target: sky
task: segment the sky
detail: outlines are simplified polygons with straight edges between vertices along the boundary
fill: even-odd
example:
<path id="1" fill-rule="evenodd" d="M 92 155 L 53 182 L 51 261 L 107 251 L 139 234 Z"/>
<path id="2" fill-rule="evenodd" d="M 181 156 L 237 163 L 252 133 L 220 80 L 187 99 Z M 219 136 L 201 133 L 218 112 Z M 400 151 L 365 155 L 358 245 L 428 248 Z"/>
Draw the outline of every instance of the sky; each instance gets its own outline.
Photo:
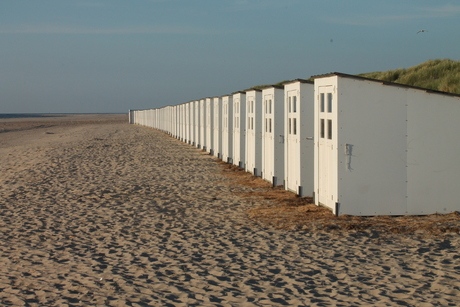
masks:
<path id="1" fill-rule="evenodd" d="M 460 60 L 460 5 L 458 1 L 430 0 L 161 0 L 0 0 L 0 113 L 126 113 L 130 109 L 148 109 L 179 104 L 208 97 L 222 96 L 257 85 L 274 83 L 333 72 L 353 74 L 410 67 L 432 59 L 445 59 Z"/>

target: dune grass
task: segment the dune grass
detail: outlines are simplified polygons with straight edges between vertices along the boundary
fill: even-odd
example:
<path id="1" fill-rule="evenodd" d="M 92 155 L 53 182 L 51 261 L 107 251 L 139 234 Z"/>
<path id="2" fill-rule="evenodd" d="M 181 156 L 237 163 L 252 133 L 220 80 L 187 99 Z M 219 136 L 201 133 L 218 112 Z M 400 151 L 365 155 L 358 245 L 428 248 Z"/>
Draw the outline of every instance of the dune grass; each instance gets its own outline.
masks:
<path id="1" fill-rule="evenodd" d="M 375 72 L 359 74 L 358 76 L 413 86 L 457 94 L 460 94 L 460 61 L 455 61 L 448 59 L 437 59 L 435 60 L 430 60 L 415 66 L 408 68 L 402 68 L 381 72 Z"/>

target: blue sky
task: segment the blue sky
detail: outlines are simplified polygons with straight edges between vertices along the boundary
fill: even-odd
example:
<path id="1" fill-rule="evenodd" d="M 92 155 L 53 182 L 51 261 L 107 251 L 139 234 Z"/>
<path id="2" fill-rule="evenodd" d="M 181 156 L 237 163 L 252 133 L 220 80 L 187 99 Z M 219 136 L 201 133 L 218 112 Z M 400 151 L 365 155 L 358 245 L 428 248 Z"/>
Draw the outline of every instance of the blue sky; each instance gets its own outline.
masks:
<path id="1" fill-rule="evenodd" d="M 146 109 L 178 104 L 206 97 L 220 96 L 254 86 L 333 72 L 340 72 L 352 74 L 414 66 L 429 59 L 446 58 L 460 61 L 460 5 L 459 1 L 391 0 L 379 1 L 367 0 L 130 0 L 0 0 L 0 113 L 64 113 L 125 112 L 129 109 Z M 428 31 L 416 34 L 421 29 Z"/>

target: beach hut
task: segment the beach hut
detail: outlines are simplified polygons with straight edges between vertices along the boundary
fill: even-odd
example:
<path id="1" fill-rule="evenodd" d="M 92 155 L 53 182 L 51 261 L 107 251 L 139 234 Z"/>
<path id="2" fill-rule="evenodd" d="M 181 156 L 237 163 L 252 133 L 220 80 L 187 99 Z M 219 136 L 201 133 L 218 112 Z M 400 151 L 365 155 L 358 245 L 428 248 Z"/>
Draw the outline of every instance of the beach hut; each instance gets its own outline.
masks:
<path id="1" fill-rule="evenodd" d="M 155 111 L 154 109 L 150 109 L 146 112 L 148 112 L 148 126 L 151 128 L 155 127 L 154 126 L 155 116 L 154 118 Z"/>
<path id="2" fill-rule="evenodd" d="M 146 122 L 145 115 L 145 110 L 142 110 L 140 113 L 140 124 L 143 126 L 145 126 L 145 120 Z"/>
<path id="3" fill-rule="evenodd" d="M 314 185 L 314 87 L 313 82 L 301 79 L 297 79 L 289 82 L 284 83 L 284 116 L 285 120 L 284 125 L 284 148 L 285 152 L 284 157 L 284 181 L 285 189 L 295 192 L 301 197 L 313 195 Z"/>
<path id="4" fill-rule="evenodd" d="M 146 113 L 145 111 L 147 110 L 142 110 L 142 126 L 148 126 L 146 125 L 147 119 Z"/>
<path id="5" fill-rule="evenodd" d="M 178 139 L 180 139 L 180 108 L 177 104 L 176 106 L 173 106 L 173 111 L 172 109 L 173 117 L 172 124 L 174 132 L 173 136 Z M 160 110 L 160 114 L 159 118 L 160 122 L 162 121 L 162 117 L 163 115 L 161 111 Z"/>
<path id="6" fill-rule="evenodd" d="M 163 131 L 169 131 L 170 135 L 175 137 L 176 136 L 173 134 L 173 130 L 177 136 L 177 130 L 175 130 L 177 126 L 176 124 L 177 120 L 177 106 L 167 106 L 158 110 L 158 120 L 160 128 Z"/>
<path id="7" fill-rule="evenodd" d="M 262 90 L 246 90 L 246 140 L 245 138 L 246 145 L 246 159 L 245 170 L 256 176 L 261 176 L 262 164 Z"/>
<path id="8" fill-rule="evenodd" d="M 183 123 L 184 113 L 183 104 L 180 104 L 175 107 L 177 107 L 179 111 L 177 120 L 178 120 L 179 125 L 178 138 L 179 140 L 183 141 L 184 133 L 184 121 Z"/>
<path id="9" fill-rule="evenodd" d="M 143 121 L 143 126 L 148 127 L 148 117 L 147 110 L 143 110 L 142 112 L 143 116 L 142 115 Z"/>
<path id="10" fill-rule="evenodd" d="M 162 131 L 164 122 L 168 122 L 169 130 L 170 130 L 170 134 L 172 137 L 176 137 L 176 110 L 175 106 L 171 106 L 167 108 L 165 108 L 161 108 L 157 110 L 157 119 L 158 117 L 157 125 L 157 129 Z M 169 111 L 165 112 L 166 109 Z"/>
<path id="11" fill-rule="evenodd" d="M 180 120 L 181 124 L 181 136 L 180 140 L 185 143 L 186 141 L 187 143 L 187 105 L 188 104 L 184 103 L 180 105 L 181 109 L 181 116 Z"/>
<path id="12" fill-rule="evenodd" d="M 214 130 L 213 126 L 214 121 L 213 104 L 213 99 L 211 98 L 206 98 L 206 125 L 205 123 L 206 131 L 206 138 L 205 149 L 208 153 L 213 154 L 214 147 L 213 142 L 214 141 L 213 136 Z"/>
<path id="13" fill-rule="evenodd" d="M 190 129 L 189 134 L 190 132 L 190 140 L 189 144 L 193 145 L 194 147 L 195 143 L 195 111 L 194 113 L 195 105 L 195 101 L 190 101 L 189 104 L 189 115 L 190 119 L 189 123 Z"/>
<path id="14" fill-rule="evenodd" d="M 172 122 L 173 124 L 174 122 L 172 118 L 171 120 L 172 114 L 170 114 L 174 112 L 174 107 L 170 106 L 169 106 L 158 109 L 157 114 L 158 112 L 158 118 L 157 129 L 163 131 L 167 130 L 167 126 L 168 127 L 172 126 Z M 172 132 L 171 131 L 174 129 L 170 129 L 170 135 L 173 136 Z"/>
<path id="15" fill-rule="evenodd" d="M 190 106 L 188 102 L 184 104 L 185 108 L 185 114 L 184 118 L 185 126 L 185 131 L 184 142 L 188 144 L 190 143 Z"/>
<path id="16" fill-rule="evenodd" d="M 134 110 L 131 110 L 131 108 L 128 112 L 128 122 L 129 124 L 133 124 L 134 122 Z"/>
<path id="17" fill-rule="evenodd" d="M 133 110 L 132 113 L 132 124 L 137 124 L 137 120 L 138 110 Z"/>
<path id="18" fill-rule="evenodd" d="M 156 122 L 156 116 L 157 110 L 155 109 L 150 109 L 149 111 L 150 115 L 150 119 L 148 120 L 150 120 L 149 127 L 154 128 L 155 128 Z"/>
<path id="19" fill-rule="evenodd" d="M 200 119 L 199 124 L 200 126 L 199 131 L 200 137 L 199 135 L 199 140 L 200 142 L 198 148 L 205 149 L 206 149 L 206 104 L 205 99 L 201 99 L 199 102 L 199 117 Z"/>
<path id="20" fill-rule="evenodd" d="M 135 110 L 134 113 L 134 124 L 139 125 L 140 115 L 141 114 L 141 110 Z"/>
<path id="21" fill-rule="evenodd" d="M 164 112 L 164 108 L 159 108 L 158 110 L 157 108 L 157 113 L 158 119 L 157 124 L 158 130 L 162 130 L 163 126 L 163 121 L 161 117 Z"/>
<path id="22" fill-rule="evenodd" d="M 433 213 L 446 213 L 460 210 L 457 194 L 460 177 L 460 135 L 457 128 L 460 117 L 460 96 L 456 95 L 338 73 L 332 73 L 315 77 L 315 203 L 331 208 L 335 214 L 366 215 L 421 215 Z"/>
<path id="23" fill-rule="evenodd" d="M 194 146 L 198 148 L 200 148 L 200 141 L 201 143 L 200 134 L 201 136 L 200 129 L 201 125 L 200 114 L 200 102 L 201 101 L 197 100 L 194 102 L 194 106 L 195 124 L 195 142 Z"/>
<path id="24" fill-rule="evenodd" d="M 228 163 L 232 163 L 233 149 L 233 120 L 232 122 L 233 115 L 233 97 L 229 95 L 222 96 L 222 144 L 221 159 Z"/>
<path id="25" fill-rule="evenodd" d="M 263 116 L 262 121 L 262 178 L 273 184 L 275 186 L 283 184 L 284 180 L 284 86 L 270 86 L 262 90 L 262 112 Z"/>
<path id="26" fill-rule="evenodd" d="M 213 155 L 216 157 L 221 159 L 222 145 L 222 101 L 221 97 L 214 97 L 213 100 L 213 151 Z"/>
<path id="27" fill-rule="evenodd" d="M 143 123 L 143 111 L 141 110 L 139 110 L 135 113 L 137 113 L 136 120 L 136 124 L 138 125 L 142 125 Z"/>
<path id="28" fill-rule="evenodd" d="M 158 116 L 159 125 L 159 129 L 165 132 L 169 129 L 171 133 L 171 136 L 176 137 L 174 138 L 181 139 L 181 132 L 182 126 L 180 121 L 182 114 L 181 115 L 182 108 L 181 110 L 181 105 L 176 105 L 172 106 L 167 106 L 159 109 Z"/>
<path id="29" fill-rule="evenodd" d="M 232 162 L 233 164 L 242 168 L 245 168 L 245 144 L 246 122 L 246 92 L 235 92 L 232 97 L 233 103 L 233 157 Z"/>

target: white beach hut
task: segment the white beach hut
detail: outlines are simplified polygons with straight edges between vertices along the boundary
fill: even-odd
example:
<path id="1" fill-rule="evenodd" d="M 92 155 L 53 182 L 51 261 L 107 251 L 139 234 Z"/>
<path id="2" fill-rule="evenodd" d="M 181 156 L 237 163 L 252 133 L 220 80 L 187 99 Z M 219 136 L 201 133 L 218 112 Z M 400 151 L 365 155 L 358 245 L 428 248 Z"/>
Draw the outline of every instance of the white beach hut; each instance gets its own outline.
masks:
<path id="1" fill-rule="evenodd" d="M 171 136 L 175 136 L 174 135 L 173 131 L 178 132 L 174 130 L 176 129 L 177 115 L 176 111 L 177 107 L 177 106 L 167 106 L 158 110 L 158 121 L 162 131 L 168 131 Z"/>
<path id="2" fill-rule="evenodd" d="M 132 124 L 136 124 L 136 120 L 137 110 L 130 110 L 131 115 L 130 119 L 130 123 Z"/>
<path id="3" fill-rule="evenodd" d="M 174 127 L 174 132 L 173 136 L 178 139 L 180 139 L 180 108 L 177 104 L 176 106 L 174 106 L 172 111 L 174 119 L 172 124 Z M 160 115 L 159 118 L 160 122 L 162 122 L 164 114 L 160 111 Z"/>
<path id="4" fill-rule="evenodd" d="M 205 99 L 201 99 L 199 102 L 199 117 L 200 119 L 199 124 L 200 126 L 199 131 L 200 137 L 199 135 L 199 140 L 200 142 L 198 148 L 205 149 L 206 149 L 206 104 Z"/>
<path id="5" fill-rule="evenodd" d="M 176 129 L 175 137 L 180 140 L 181 134 L 181 126 L 182 126 L 180 118 L 181 118 L 181 110 L 180 105 L 175 105 L 173 108 L 174 117 L 175 119 L 173 124 L 175 125 Z M 161 126 L 161 130 L 165 129 L 164 128 L 164 123 L 166 119 L 165 117 L 165 115 L 166 117 L 165 108 L 161 108 L 161 114 L 160 118 Z"/>
<path id="6" fill-rule="evenodd" d="M 262 164 L 262 90 L 247 90 L 246 94 L 246 159 L 245 170 L 257 176 L 261 176 Z"/>
<path id="7" fill-rule="evenodd" d="M 162 120 L 162 124 L 161 131 L 166 132 L 169 123 L 168 112 L 168 106 L 166 106 L 162 108 L 162 115 L 163 113 Z"/>
<path id="8" fill-rule="evenodd" d="M 180 119 L 179 117 L 180 123 L 180 140 L 183 142 L 185 142 L 185 136 L 186 126 L 185 115 L 186 111 L 185 108 L 185 104 L 181 104 L 179 105 L 180 111 Z"/>
<path id="9" fill-rule="evenodd" d="M 233 149 L 233 120 L 232 122 L 233 114 L 233 97 L 229 95 L 222 96 L 222 144 L 221 159 L 228 163 L 232 163 Z"/>
<path id="10" fill-rule="evenodd" d="M 193 143 L 194 133 L 194 108 L 193 101 L 189 101 L 191 102 L 188 102 L 189 110 L 188 109 L 189 124 L 188 122 L 189 128 L 189 134 L 188 138 L 189 142 L 187 143 L 191 144 Z"/>
<path id="11" fill-rule="evenodd" d="M 194 147 L 195 143 L 195 105 L 195 101 L 191 101 L 190 100 L 189 105 L 190 127 L 190 132 L 189 130 L 190 136 L 190 140 L 189 144 L 193 145 Z"/>
<path id="12" fill-rule="evenodd" d="M 148 125 L 148 118 L 146 110 L 143 110 L 142 115 L 143 113 L 143 126 L 147 127 Z"/>
<path id="13" fill-rule="evenodd" d="M 165 111 L 164 107 L 163 107 L 159 109 L 159 115 L 160 113 L 159 120 L 158 124 L 159 126 L 159 130 L 162 131 L 164 126 L 164 119 L 163 119 Z"/>
<path id="14" fill-rule="evenodd" d="M 284 180 L 284 98 L 284 86 L 272 86 L 262 89 L 262 115 L 263 113 L 262 123 L 262 178 L 273 184 L 275 186 L 283 184 Z"/>
<path id="15" fill-rule="evenodd" d="M 143 110 L 142 115 L 143 113 L 143 126 L 148 127 L 148 116 L 146 111 L 148 110 Z"/>
<path id="16" fill-rule="evenodd" d="M 213 154 L 213 148 L 214 150 L 213 143 L 214 140 L 213 137 L 214 130 L 213 125 L 214 120 L 213 105 L 213 99 L 211 98 L 206 98 L 206 125 L 205 123 L 206 131 L 206 138 L 205 149 L 208 153 Z"/>
<path id="17" fill-rule="evenodd" d="M 245 168 L 245 145 L 246 123 L 246 92 L 235 92 L 232 97 L 233 103 L 233 153 L 232 162 L 233 164 L 242 168 Z"/>
<path id="18" fill-rule="evenodd" d="M 222 146 L 222 101 L 221 97 L 214 97 L 213 100 L 213 146 L 212 151 L 214 156 L 218 158 L 221 158 Z"/>
<path id="19" fill-rule="evenodd" d="M 200 114 L 200 102 L 201 101 L 197 100 L 194 102 L 194 106 L 195 124 L 195 142 L 194 146 L 198 148 L 200 148 L 201 141 L 200 136 L 201 135 L 200 130 L 201 125 Z"/>
<path id="20" fill-rule="evenodd" d="M 134 119 L 134 123 L 138 125 L 140 125 L 140 120 L 141 110 L 136 110 L 135 112 Z"/>
<path id="21" fill-rule="evenodd" d="M 155 110 L 153 109 L 149 109 L 148 112 L 148 125 L 151 129 L 152 128 L 154 127 L 155 117 Z"/>
<path id="22" fill-rule="evenodd" d="M 460 117 L 460 96 L 338 73 L 333 73 L 315 77 L 315 203 L 331 208 L 335 214 L 366 215 L 421 215 L 433 213 L 446 213 L 460 210 L 458 199 L 458 190 L 460 179 L 460 135 L 457 128 Z"/>
<path id="23" fill-rule="evenodd" d="M 134 113 L 135 111 L 130 109 L 128 112 L 128 122 L 129 124 L 133 124 L 134 122 Z"/>
<path id="24" fill-rule="evenodd" d="M 143 113 L 143 111 L 141 110 L 137 110 L 136 113 L 136 121 L 135 121 L 137 125 L 142 125 L 143 121 L 142 119 Z"/>
<path id="25" fill-rule="evenodd" d="M 185 126 L 185 131 L 184 142 L 188 144 L 190 143 L 190 105 L 188 102 L 184 104 L 185 106 L 185 114 L 184 118 Z"/>
<path id="26" fill-rule="evenodd" d="M 284 125 L 284 148 L 285 152 L 284 157 L 284 181 L 285 189 L 295 192 L 301 197 L 313 195 L 314 185 L 314 92 L 314 87 L 313 82 L 301 79 L 297 79 L 289 82 L 284 83 L 284 116 L 285 120 Z"/>
<path id="27" fill-rule="evenodd" d="M 177 134 L 176 127 L 176 108 L 175 106 L 171 106 L 168 108 L 168 112 L 165 112 L 166 108 L 162 108 L 158 109 L 157 113 L 157 117 L 158 119 L 157 124 L 158 130 L 162 130 L 165 122 L 168 122 L 168 126 L 170 127 L 170 132 L 172 137 L 176 137 L 176 132 Z"/>
<path id="28" fill-rule="evenodd" d="M 177 105 L 173 106 L 171 111 L 172 115 L 171 120 L 171 128 L 174 132 L 175 129 L 174 135 L 177 139 L 181 140 L 182 134 L 183 125 L 182 122 L 182 105 Z M 160 115 L 160 120 L 162 121 L 166 121 L 166 118 L 167 114 L 163 112 L 161 117 Z"/>

